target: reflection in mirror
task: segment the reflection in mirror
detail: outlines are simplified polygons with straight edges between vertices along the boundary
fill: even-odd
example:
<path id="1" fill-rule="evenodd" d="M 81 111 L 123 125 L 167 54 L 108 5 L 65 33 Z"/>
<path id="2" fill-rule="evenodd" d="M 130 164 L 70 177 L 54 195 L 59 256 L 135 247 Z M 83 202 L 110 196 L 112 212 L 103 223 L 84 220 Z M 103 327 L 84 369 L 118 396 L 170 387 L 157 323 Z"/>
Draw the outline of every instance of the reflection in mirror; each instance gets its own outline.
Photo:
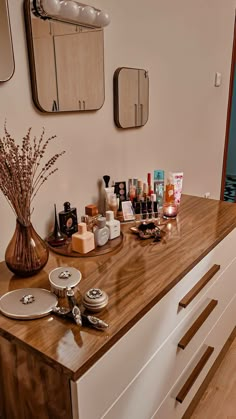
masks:
<path id="1" fill-rule="evenodd" d="M 51 20 L 43 20 L 34 16 L 31 12 L 30 7 L 30 0 L 25 0 L 25 11 L 27 38 L 28 42 L 32 89 L 33 99 L 35 104 L 41 111 L 46 112 L 80 111 L 95 110 L 101 108 L 104 102 L 104 42 L 102 29 L 92 29 L 81 27 L 77 25 L 63 23 Z"/>
<path id="2" fill-rule="evenodd" d="M 0 82 L 6 81 L 10 79 L 13 75 L 15 66 L 14 61 L 12 41 L 11 35 L 9 15 L 8 6 L 7 0 L 0 0 L 0 57 L 1 55 L 0 64 Z"/>
<path id="3" fill-rule="evenodd" d="M 149 81 L 148 72 L 143 69 L 121 67 L 116 70 L 114 76 L 114 117 L 116 125 L 120 128 L 124 128 L 139 127 L 145 125 L 148 119 L 149 109 Z"/>

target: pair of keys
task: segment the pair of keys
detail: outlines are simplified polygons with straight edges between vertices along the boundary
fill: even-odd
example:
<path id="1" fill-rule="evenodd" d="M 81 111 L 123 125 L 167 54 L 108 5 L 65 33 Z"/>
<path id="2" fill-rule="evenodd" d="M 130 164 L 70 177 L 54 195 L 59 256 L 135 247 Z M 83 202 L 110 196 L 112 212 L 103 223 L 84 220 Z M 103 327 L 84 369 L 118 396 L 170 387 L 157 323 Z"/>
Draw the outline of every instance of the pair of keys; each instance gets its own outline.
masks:
<path id="1" fill-rule="evenodd" d="M 78 305 L 75 297 L 74 292 L 71 288 L 68 288 L 66 292 L 69 304 L 69 308 L 60 306 L 56 306 L 52 308 L 52 312 L 57 315 L 62 317 L 73 318 L 73 319 L 77 325 L 82 326 L 90 326 L 98 330 L 105 330 L 108 326 L 108 324 L 102 320 L 94 316 L 90 315 L 86 315 L 82 313 Z"/>

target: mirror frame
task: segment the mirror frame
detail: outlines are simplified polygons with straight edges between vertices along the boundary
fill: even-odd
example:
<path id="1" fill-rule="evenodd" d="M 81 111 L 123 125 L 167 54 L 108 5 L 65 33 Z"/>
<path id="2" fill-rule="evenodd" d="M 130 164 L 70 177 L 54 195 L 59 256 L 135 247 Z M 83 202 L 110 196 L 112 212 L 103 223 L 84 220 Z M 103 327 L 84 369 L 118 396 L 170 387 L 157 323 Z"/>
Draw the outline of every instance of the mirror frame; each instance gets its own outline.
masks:
<path id="1" fill-rule="evenodd" d="M 91 112 L 99 110 L 103 105 L 105 101 L 105 85 L 104 62 L 104 36 L 103 39 L 103 81 L 102 79 L 103 85 L 103 96 L 101 101 L 101 105 L 99 108 L 79 109 L 69 109 L 56 111 L 52 110 L 48 110 L 44 109 L 42 104 L 40 103 L 39 98 L 37 83 L 37 73 L 35 61 L 34 45 L 33 40 L 32 22 L 31 1 L 29 0 L 24 0 L 24 8 L 25 26 L 26 34 L 28 49 L 28 56 L 30 69 L 30 73 L 32 94 L 33 101 L 36 107 L 42 112 L 48 114 L 58 114 L 72 112 Z M 99 29 L 103 35 L 103 29 Z M 53 22 L 55 20 L 49 19 Z M 54 22 L 63 23 L 57 21 Z M 90 29 L 91 31 L 94 29 Z"/>
<path id="2" fill-rule="evenodd" d="M 120 67 L 115 70 L 113 80 L 114 104 L 114 120 L 117 127 L 123 129 L 138 128 L 143 127 L 147 123 L 149 116 L 149 78 L 148 71 L 144 69 L 140 68 L 126 67 Z M 130 119 L 130 124 L 124 125 L 122 118 L 122 114 L 127 116 L 130 110 L 130 105 L 124 112 L 124 107 L 125 103 L 122 97 L 121 88 L 121 79 L 123 71 L 128 71 L 132 72 L 136 78 L 131 79 L 127 83 L 123 92 L 125 91 L 126 99 L 129 99 L 132 103 L 133 109 L 130 113 L 131 119 L 134 118 L 133 124 Z M 140 74 L 144 75 L 146 81 L 144 85 L 141 85 L 141 81 Z M 142 122 L 143 114 L 147 116 L 144 123 Z M 138 99 L 136 100 L 133 103 L 133 99 Z"/>
<path id="3" fill-rule="evenodd" d="M 11 61 L 11 65 L 9 66 L 9 70 L 7 75 L 5 75 L 3 79 L 0 73 L 0 83 L 5 82 L 11 79 L 15 71 L 15 64 L 13 48 L 12 37 L 10 21 L 9 13 L 8 0 L 0 0 L 1 3 L 2 1 L 3 6 L 3 10 L 6 14 L 1 16 L 3 17 L 0 17 L 0 26 L 1 24 L 1 20 L 7 19 L 6 20 L 6 25 L 5 27 L 8 44 L 7 46 L 9 55 L 9 61 Z M 2 29 L 2 27 L 1 26 L 0 29 L 0 33 Z M 1 38 L 3 38 L 2 35 Z M 5 6 L 5 11 L 4 9 Z"/>

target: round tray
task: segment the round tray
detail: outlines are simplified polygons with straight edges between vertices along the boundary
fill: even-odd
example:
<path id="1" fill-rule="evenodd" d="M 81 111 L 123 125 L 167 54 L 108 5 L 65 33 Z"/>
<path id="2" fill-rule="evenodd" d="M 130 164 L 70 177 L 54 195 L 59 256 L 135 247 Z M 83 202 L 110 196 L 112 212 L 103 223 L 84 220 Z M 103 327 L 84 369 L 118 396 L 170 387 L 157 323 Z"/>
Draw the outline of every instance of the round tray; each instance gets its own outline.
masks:
<path id="1" fill-rule="evenodd" d="M 81 254 L 72 250 L 71 245 L 71 240 L 69 237 L 65 245 L 59 247 L 55 247 L 51 246 L 48 242 L 48 245 L 49 249 L 58 254 L 71 257 L 75 257 L 80 258 L 97 256 L 105 254 L 113 251 L 121 247 L 123 240 L 123 233 L 121 233 L 120 236 L 112 240 L 109 240 L 104 246 L 98 247 L 97 247 L 93 250 L 85 254 Z"/>

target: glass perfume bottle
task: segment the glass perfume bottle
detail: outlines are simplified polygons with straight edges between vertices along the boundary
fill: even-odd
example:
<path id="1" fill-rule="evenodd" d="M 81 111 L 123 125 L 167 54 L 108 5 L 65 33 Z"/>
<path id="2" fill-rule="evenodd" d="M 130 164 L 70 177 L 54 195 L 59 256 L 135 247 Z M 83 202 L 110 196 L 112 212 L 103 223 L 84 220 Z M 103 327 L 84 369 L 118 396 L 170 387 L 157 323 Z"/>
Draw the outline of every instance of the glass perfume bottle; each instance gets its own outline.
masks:
<path id="1" fill-rule="evenodd" d="M 59 212 L 59 220 L 60 228 L 61 232 L 65 234 L 69 237 L 73 234 L 78 231 L 77 220 L 77 212 L 76 208 L 71 208 L 70 203 L 70 202 L 65 202 L 64 205 L 64 211 Z"/>
<path id="2" fill-rule="evenodd" d="M 109 229 L 106 225 L 106 218 L 104 217 L 100 217 L 97 221 L 97 227 L 94 232 L 94 234 L 95 242 L 96 246 L 101 246 L 105 245 L 108 241 L 109 237 Z M 112 211 L 111 211 L 112 213 L 114 212 Z"/>
<path id="3" fill-rule="evenodd" d="M 72 238 L 72 250 L 79 253 L 84 254 L 85 254 L 91 251 L 95 248 L 94 234 L 91 232 L 87 231 L 87 224 L 82 222 L 78 224 L 78 232 L 73 234 L 71 240 Z"/>

